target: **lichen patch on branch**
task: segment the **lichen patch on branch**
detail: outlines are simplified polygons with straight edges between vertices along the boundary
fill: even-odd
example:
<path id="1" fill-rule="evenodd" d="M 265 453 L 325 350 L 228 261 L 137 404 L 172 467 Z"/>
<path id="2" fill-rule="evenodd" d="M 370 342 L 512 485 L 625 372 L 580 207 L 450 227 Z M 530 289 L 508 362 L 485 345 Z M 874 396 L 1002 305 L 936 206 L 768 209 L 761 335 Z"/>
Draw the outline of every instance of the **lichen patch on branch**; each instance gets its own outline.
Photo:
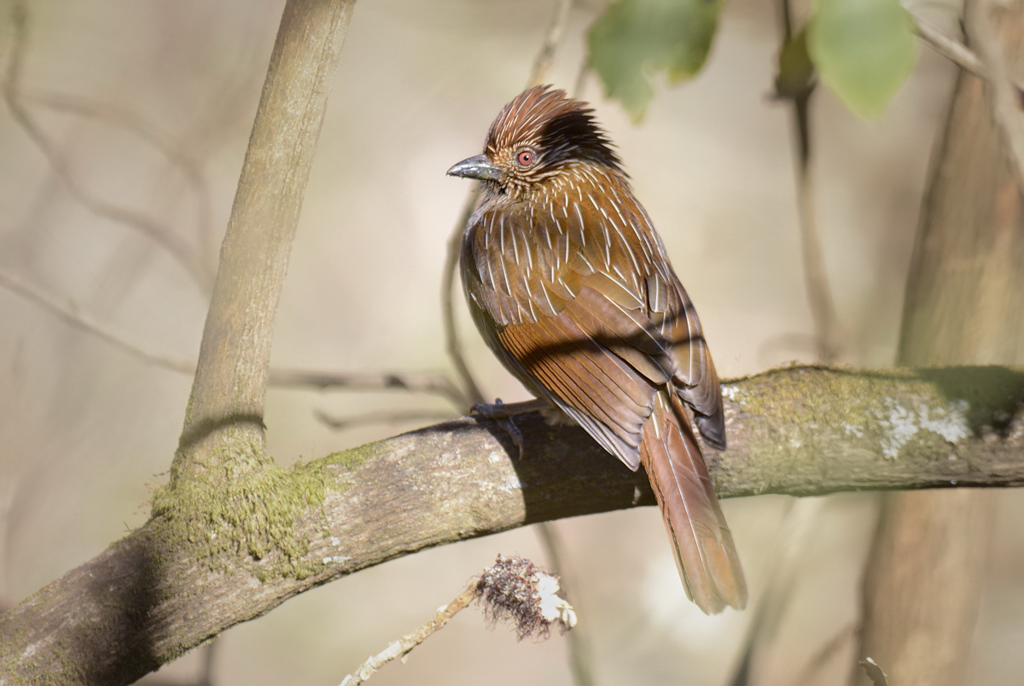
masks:
<path id="1" fill-rule="evenodd" d="M 955 400 L 945 407 L 930 407 L 922 402 L 917 408 L 909 410 L 891 400 L 887 400 L 888 414 L 880 420 L 883 429 L 881 444 L 882 454 L 889 459 L 898 459 L 901 450 L 921 431 L 929 431 L 938 435 L 951 444 L 955 444 L 971 435 L 971 431 L 967 416 L 969 405 L 965 400 Z"/>

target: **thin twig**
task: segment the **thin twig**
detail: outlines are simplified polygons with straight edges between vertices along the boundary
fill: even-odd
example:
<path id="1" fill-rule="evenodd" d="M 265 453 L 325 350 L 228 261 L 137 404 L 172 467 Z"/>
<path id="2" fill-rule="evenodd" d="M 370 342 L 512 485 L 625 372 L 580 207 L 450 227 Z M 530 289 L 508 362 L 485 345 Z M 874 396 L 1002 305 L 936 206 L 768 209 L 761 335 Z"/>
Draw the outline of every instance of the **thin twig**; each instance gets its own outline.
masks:
<path id="1" fill-rule="evenodd" d="M 200 165 L 188 155 L 182 153 L 179 145 L 155 126 L 133 112 L 74 95 L 38 90 L 29 91 L 19 87 L 17 94 L 19 101 L 100 121 L 132 133 L 163 155 L 170 164 L 179 170 L 197 199 L 197 223 L 202 236 L 212 233 L 211 203 L 209 188 Z M 0 90 L 6 91 L 10 89 L 9 82 L 0 82 Z"/>
<path id="2" fill-rule="evenodd" d="M 452 413 L 448 412 L 434 411 L 412 410 L 404 412 L 396 411 L 369 412 L 361 414 L 341 417 L 333 417 L 320 410 L 316 410 L 314 414 L 318 420 L 331 429 L 340 430 L 371 424 L 386 424 L 430 420 L 440 420 L 452 418 Z"/>
<path id="3" fill-rule="evenodd" d="M 322 389 L 342 387 L 348 390 L 394 390 L 432 394 L 446 398 L 461 410 L 467 406 L 466 397 L 447 375 L 441 373 L 391 372 L 330 372 L 283 368 L 271 368 L 269 382 L 276 387 L 295 387 L 306 388 L 310 387 Z"/>
<path id="4" fill-rule="evenodd" d="M 577 625 L 575 609 L 563 598 L 560 580 L 555 576 L 534 565 L 530 560 L 515 556 L 507 557 L 499 554 L 494 564 L 470 582 L 465 590 L 446 606 L 438 610 L 432 619 L 416 631 L 394 642 L 379 654 L 370 658 L 355 672 L 344 679 L 340 686 L 356 686 L 368 679 L 383 665 L 392 660 L 403 657 L 432 634 L 444 627 L 453 616 L 479 597 L 486 617 L 493 622 L 504 621 L 515 625 L 517 635 L 520 640 L 529 636 L 547 638 L 553 625 L 559 627 L 565 632 Z"/>
<path id="5" fill-rule="evenodd" d="M 431 635 L 445 626 L 456 614 L 470 605 L 479 596 L 481 589 L 475 579 L 467 588 L 454 599 L 435 613 L 432 619 L 415 631 L 390 644 L 387 648 L 376 655 L 369 658 L 354 672 L 343 679 L 340 686 L 357 686 L 363 683 L 386 663 L 406 655 Z"/>
<path id="6" fill-rule="evenodd" d="M 527 88 L 539 85 L 544 82 L 551 65 L 559 43 L 568 22 L 568 17 L 573 4 L 573 0 L 560 0 L 555 14 L 550 23 L 541 47 L 535 58 L 530 77 L 527 84 Z"/>
<path id="7" fill-rule="evenodd" d="M 49 138 L 21 102 L 19 94 L 21 69 L 27 47 L 27 8 L 24 0 L 17 0 L 13 5 L 12 20 L 15 37 L 3 95 L 15 121 L 48 161 L 53 172 L 62 182 L 70 194 L 74 197 L 89 211 L 98 216 L 134 229 L 159 245 L 188 272 L 204 292 L 209 292 L 213 282 L 214 274 L 197 256 L 195 250 L 184 241 L 170 228 L 143 214 L 104 200 L 96 196 L 78 181 L 67 162 L 58 150 L 58 146 Z"/>
<path id="8" fill-rule="evenodd" d="M 335 372 L 281 368 L 271 368 L 269 384 L 279 387 L 309 387 L 322 389 L 341 387 L 354 390 L 400 390 L 438 395 L 447 399 L 460 409 L 467 406 L 466 399 L 460 390 L 446 375 L 439 373 Z M 47 293 L 5 269 L 0 268 L 0 286 L 41 306 L 44 310 L 73 327 L 92 335 L 142 361 L 169 370 L 190 375 L 195 373 L 196 365 L 195 361 L 155 352 L 100 323 L 81 310 L 71 300 L 62 300 Z"/>
<path id="9" fill-rule="evenodd" d="M 442 317 L 445 334 L 446 350 L 472 404 L 484 403 L 486 399 L 468 367 L 462 349 L 455 320 L 454 288 L 464 230 L 478 202 L 480 193 L 479 184 L 474 184 L 467 196 L 448 242 L 446 259 L 442 279 Z M 573 0 L 560 0 L 554 16 L 549 26 L 540 49 L 535 57 L 527 87 L 543 82 L 552 62 L 557 46 L 566 26 Z"/>
<path id="10" fill-rule="evenodd" d="M 470 370 L 463 354 L 455 318 L 455 304 L 454 289 L 464 229 L 476 206 L 480 193 L 479 185 L 475 183 L 467 196 L 454 229 L 448 241 L 446 260 L 443 271 L 442 288 L 442 318 L 445 334 L 446 350 L 469 399 L 472 404 L 485 403 L 485 398 Z"/>
<path id="11" fill-rule="evenodd" d="M 987 71 L 990 75 L 992 108 L 994 119 L 1001 133 L 1006 150 L 1006 157 L 1015 170 L 1018 184 L 1024 184 L 1024 124 L 1022 116 L 1022 104 L 1024 93 L 1017 83 L 1020 71 L 1013 72 L 1007 58 L 1007 46 L 1012 45 L 1016 37 L 999 30 L 1010 23 L 1005 20 L 1000 24 L 995 14 L 1001 5 L 993 0 L 978 0 L 969 5 L 968 26 L 972 39 L 977 45 Z M 1017 22 L 1023 10 L 1017 5 L 1013 5 Z"/>
<path id="12" fill-rule="evenodd" d="M 979 78 L 988 79 L 988 71 L 980 57 L 965 45 L 948 36 L 928 21 L 914 16 L 915 30 L 919 37 L 930 46 L 936 52 Z"/>
<path id="13" fill-rule="evenodd" d="M 797 149 L 796 170 L 798 209 L 806 290 L 818 342 L 818 361 L 826 364 L 835 361 L 841 350 L 841 337 L 822 251 L 815 207 L 815 190 L 813 177 L 809 103 L 814 90 L 813 86 L 792 97 Z M 784 43 L 790 41 L 794 33 L 789 0 L 782 0 L 781 9 Z"/>
<path id="14" fill-rule="evenodd" d="M 0 286 L 9 290 L 41 306 L 48 312 L 75 328 L 82 330 L 127 353 L 136 358 L 160 367 L 182 373 L 192 374 L 196 371 L 194 362 L 151 351 L 129 340 L 96 321 L 82 311 L 70 300 L 62 301 L 0 267 Z"/>

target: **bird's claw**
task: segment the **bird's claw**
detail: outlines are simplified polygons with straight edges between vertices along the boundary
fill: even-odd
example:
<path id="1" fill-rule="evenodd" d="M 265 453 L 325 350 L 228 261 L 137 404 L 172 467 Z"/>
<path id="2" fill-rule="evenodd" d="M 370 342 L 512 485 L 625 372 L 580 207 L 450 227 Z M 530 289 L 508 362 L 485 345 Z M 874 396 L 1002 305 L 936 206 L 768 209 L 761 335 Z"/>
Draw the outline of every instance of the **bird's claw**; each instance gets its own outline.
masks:
<path id="1" fill-rule="evenodd" d="M 520 460 L 524 457 L 524 441 L 522 433 L 516 425 L 512 417 L 520 412 L 514 409 L 517 404 L 507 405 L 498 397 L 493 404 L 477 403 L 472 406 L 472 413 L 486 419 L 494 420 L 508 435 L 518 450 Z"/>

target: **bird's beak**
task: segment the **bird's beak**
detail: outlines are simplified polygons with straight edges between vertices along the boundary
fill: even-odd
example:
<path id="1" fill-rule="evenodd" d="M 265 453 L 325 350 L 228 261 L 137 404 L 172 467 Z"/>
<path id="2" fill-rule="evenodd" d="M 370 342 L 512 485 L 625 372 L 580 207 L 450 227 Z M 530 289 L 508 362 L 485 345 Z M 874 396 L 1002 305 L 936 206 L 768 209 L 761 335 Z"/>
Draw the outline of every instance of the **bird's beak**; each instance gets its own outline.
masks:
<path id="1" fill-rule="evenodd" d="M 490 162 L 485 153 L 466 159 L 454 165 L 447 171 L 447 175 L 483 180 L 498 180 L 500 175 L 500 169 Z"/>

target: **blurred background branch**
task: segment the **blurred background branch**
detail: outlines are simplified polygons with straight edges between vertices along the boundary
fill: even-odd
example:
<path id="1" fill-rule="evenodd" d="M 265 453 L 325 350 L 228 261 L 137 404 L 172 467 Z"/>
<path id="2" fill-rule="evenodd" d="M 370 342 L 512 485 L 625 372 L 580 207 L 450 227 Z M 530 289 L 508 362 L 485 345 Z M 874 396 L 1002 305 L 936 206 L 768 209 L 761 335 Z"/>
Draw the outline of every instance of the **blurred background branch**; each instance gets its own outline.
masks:
<path id="1" fill-rule="evenodd" d="M 473 183 L 462 206 L 447 244 L 446 258 L 442 273 L 442 316 L 444 327 L 446 350 L 472 404 L 478 404 L 494 400 L 484 395 L 466 362 L 456 323 L 456 291 L 455 286 L 464 230 L 479 200 L 480 190 L 478 183 Z M 546 31 L 540 47 L 535 57 L 527 83 L 527 88 L 544 83 L 569 18 L 574 0 L 557 0 L 556 10 Z"/>
<path id="2" fill-rule="evenodd" d="M 810 102 L 818 80 L 806 59 L 805 30 L 795 28 L 795 21 L 789 0 L 779 0 L 783 39 L 780 55 L 781 68 L 779 82 L 783 80 L 783 69 L 790 66 L 785 58 L 792 54 L 801 53 L 802 60 L 809 69 L 804 72 L 799 84 L 790 84 L 784 88 L 778 88 L 779 94 L 791 103 L 793 119 L 794 170 L 795 174 L 801 253 L 806 294 L 810 308 L 817 344 L 817 360 L 825 365 L 835 362 L 841 355 L 843 337 L 836 313 L 818 226 L 818 219 L 815 205 L 816 185 L 813 165 Z"/>
<path id="3" fill-rule="evenodd" d="M 981 59 L 969 48 L 961 42 L 954 39 L 942 32 L 929 21 L 919 17 L 914 17 L 915 29 L 917 33 L 931 48 L 963 69 L 980 78 L 987 78 L 987 72 Z"/>
<path id="4" fill-rule="evenodd" d="M 1024 361 L 1024 216 L 1021 211 L 1020 157 L 1012 140 L 1024 131 L 1014 80 L 1024 76 L 1024 3 L 1016 2 L 1001 8 L 982 0 L 969 0 L 966 10 L 968 41 L 985 57 L 985 71 L 993 77 L 987 85 L 967 71 L 959 72 L 944 129 L 937 143 L 908 280 L 897 362 L 903 365 L 976 364 L 1018 364 Z M 935 686 L 955 686 L 966 683 L 995 520 L 995 503 L 989 492 L 964 490 L 955 492 L 914 492 L 886 494 L 864 580 L 863 625 L 855 659 L 872 658 L 894 684 L 920 683 Z M 849 683 L 864 686 L 879 681 L 855 665 Z M 997 11 L 1000 31 L 993 31 Z M 1017 67 L 1011 75 L 1007 61 Z"/>
<path id="5" fill-rule="evenodd" d="M 338 388 L 349 390 L 387 390 L 434 394 L 446 398 L 457 408 L 464 409 L 469 405 L 462 393 L 446 375 L 440 373 L 340 372 L 278 368 L 270 368 L 268 383 L 273 386 L 323 389 Z M 129 340 L 121 334 L 96 321 L 73 303 L 61 301 L 14 274 L 0 267 L 0 286 L 24 297 L 75 328 L 89 334 L 142 361 L 160 368 L 190 375 L 195 374 L 196 362 L 153 351 L 138 343 Z"/>
<path id="6" fill-rule="evenodd" d="M 0 89 L 5 93 L 10 92 L 22 113 L 27 112 L 25 105 L 38 105 L 49 109 L 99 121 L 113 128 L 129 131 L 164 156 L 169 163 L 177 168 L 190 187 L 196 199 L 196 222 L 200 236 L 207 237 L 213 233 L 210 192 L 209 185 L 200 162 L 182 151 L 180 144 L 147 120 L 130 111 L 116 108 L 109 104 L 65 93 L 26 89 L 21 83 L 22 79 L 16 71 L 16 92 L 10 80 L 0 82 Z M 15 49 L 20 52 L 26 40 L 25 31 L 19 31 Z M 211 248 L 209 255 L 200 249 L 200 260 L 214 261 L 215 253 Z M 212 267 L 207 270 L 212 279 Z"/>
<path id="7" fill-rule="evenodd" d="M 188 272 L 206 294 L 212 286 L 214 274 L 207 261 L 201 259 L 196 248 L 181 239 L 175 230 L 144 214 L 105 200 L 92 193 L 75 175 L 55 144 L 22 103 L 20 95 L 21 72 L 27 49 L 28 23 L 27 5 L 19 0 L 13 3 L 11 16 L 14 30 L 14 42 L 3 87 L 4 98 L 14 119 L 48 161 L 57 177 L 62 181 L 69 192 L 86 208 L 97 215 L 140 232 L 160 246 Z"/>

